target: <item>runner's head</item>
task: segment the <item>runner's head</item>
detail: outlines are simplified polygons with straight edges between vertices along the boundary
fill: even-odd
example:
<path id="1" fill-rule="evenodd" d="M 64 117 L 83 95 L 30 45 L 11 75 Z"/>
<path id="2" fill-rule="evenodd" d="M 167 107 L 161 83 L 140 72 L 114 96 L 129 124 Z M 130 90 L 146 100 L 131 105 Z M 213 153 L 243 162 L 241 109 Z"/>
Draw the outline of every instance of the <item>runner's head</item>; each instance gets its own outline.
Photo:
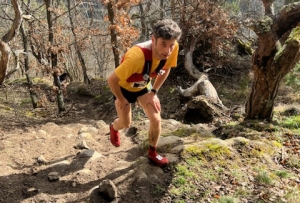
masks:
<path id="1" fill-rule="evenodd" d="M 153 35 L 156 39 L 161 38 L 165 40 L 173 40 L 171 39 L 179 40 L 179 39 L 181 36 L 181 30 L 178 25 L 177 23 L 170 19 L 163 19 L 165 20 L 160 20 L 154 24 L 153 31 Z"/>
<path id="2" fill-rule="evenodd" d="M 181 34 L 181 30 L 177 24 L 177 23 L 172 20 L 168 19 L 158 21 L 153 27 L 152 42 L 152 46 L 153 56 L 157 59 L 161 60 L 163 59 L 167 59 L 175 48 L 176 41 L 180 38 Z"/>

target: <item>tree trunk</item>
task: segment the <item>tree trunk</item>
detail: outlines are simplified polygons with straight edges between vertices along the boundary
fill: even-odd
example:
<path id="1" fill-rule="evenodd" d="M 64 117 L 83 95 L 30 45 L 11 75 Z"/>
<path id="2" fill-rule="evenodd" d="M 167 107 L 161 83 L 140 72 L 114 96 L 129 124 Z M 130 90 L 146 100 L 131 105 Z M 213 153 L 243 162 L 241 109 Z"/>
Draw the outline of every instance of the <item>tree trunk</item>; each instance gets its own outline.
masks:
<path id="1" fill-rule="evenodd" d="M 219 98 L 216 90 L 208 78 L 207 75 L 201 72 L 194 66 L 192 56 L 197 40 L 195 38 L 191 38 L 190 42 L 191 42 L 189 46 L 185 46 L 184 49 L 185 58 L 184 65 L 185 68 L 188 72 L 193 78 L 197 79 L 197 82 L 192 86 L 191 87 L 184 90 L 180 87 L 178 87 L 178 90 L 179 94 L 185 97 L 189 97 L 199 95 L 204 95 L 208 97 L 214 101 L 217 104 L 223 105 L 220 99 Z"/>
<path id="2" fill-rule="evenodd" d="M 1 40 L 0 41 L 0 48 L 2 55 L 1 54 L 0 65 L 0 85 L 2 85 L 4 81 L 6 74 L 9 63 L 10 53 L 10 49 L 9 45 Z"/>
<path id="3" fill-rule="evenodd" d="M 171 18 L 174 19 L 175 19 L 175 0 L 171 0 Z"/>
<path id="4" fill-rule="evenodd" d="M 300 58 L 300 26 L 296 26 L 300 21 L 300 3 L 297 3 L 281 10 L 281 11 L 277 18 L 273 19 L 267 15 L 254 26 L 254 30 L 258 36 L 258 47 L 253 56 L 253 64 L 254 78 L 250 95 L 246 103 L 246 119 L 262 119 L 271 120 L 274 106 L 274 100 L 275 100 L 280 82 L 285 75 L 296 65 Z"/>
<path id="5" fill-rule="evenodd" d="M 160 19 L 163 19 L 165 15 L 164 6 L 163 2 L 164 4 L 164 0 L 160 0 L 160 13 L 159 11 L 160 15 Z"/>
<path id="6" fill-rule="evenodd" d="M 92 50 L 97 63 L 97 67 L 95 67 L 95 76 L 94 76 L 95 78 L 103 76 L 100 74 L 104 72 L 103 69 L 104 69 L 101 65 L 100 59 L 100 55 L 104 54 L 102 53 L 98 53 L 95 45 L 93 41 L 93 39 L 90 39 Z M 104 73 L 103 75 L 105 75 Z"/>
<path id="7" fill-rule="evenodd" d="M 145 41 L 147 36 L 146 35 L 146 31 L 147 29 L 145 21 L 145 11 L 144 11 L 142 2 L 139 2 L 138 7 L 139 5 L 140 17 L 141 15 L 140 19 L 141 27 L 141 32 L 140 36 L 139 41 Z"/>
<path id="8" fill-rule="evenodd" d="M 117 68 L 119 66 L 120 62 L 120 56 L 118 43 L 117 38 L 117 32 L 115 28 L 115 16 L 112 3 L 111 1 L 107 4 L 108 14 L 108 18 L 110 22 L 110 26 L 111 42 L 113 52 L 115 63 L 115 68 Z"/>
<path id="9" fill-rule="evenodd" d="M 197 43 L 197 39 L 194 37 L 190 37 L 190 43 L 186 44 L 184 47 L 184 56 L 185 54 L 184 66 L 185 68 L 192 77 L 197 80 L 205 75 L 206 76 L 205 74 L 201 72 L 194 66 L 193 62 L 193 58 L 192 58 L 196 43 Z"/>
<path id="10" fill-rule="evenodd" d="M 197 40 L 191 37 L 189 40 L 189 45 L 184 46 L 184 51 L 185 57 L 184 66 L 190 75 L 197 80 L 192 86 L 186 89 L 182 89 L 181 86 L 177 87 L 177 92 L 178 90 L 180 96 L 185 97 L 190 99 L 185 108 L 185 112 L 179 111 L 178 114 L 184 121 L 188 123 L 211 122 L 215 116 L 220 116 L 224 111 L 228 110 L 223 104 L 219 97 L 217 92 L 215 88 L 209 80 L 206 74 L 202 73 L 195 67 L 193 63 L 192 56 Z"/>
<path id="11" fill-rule="evenodd" d="M 86 84 L 90 84 L 90 80 L 87 74 L 87 69 L 84 59 L 82 55 L 79 47 L 77 41 L 77 36 L 74 29 L 74 25 L 73 20 L 71 14 L 71 5 L 70 0 L 68 0 L 68 7 L 69 17 L 71 28 L 71 30 L 75 40 L 74 44 L 75 50 L 79 59 L 81 65 L 84 78 L 84 83 Z"/>
<path id="12" fill-rule="evenodd" d="M 29 71 L 29 64 L 28 47 L 28 38 L 25 30 L 23 25 L 22 23 L 20 29 L 23 41 L 23 44 L 25 55 L 24 61 L 25 71 L 27 81 L 30 94 L 31 100 L 34 109 L 38 107 L 37 96 L 36 92 L 34 90 L 33 84 L 30 77 L 28 73 Z"/>
<path id="13" fill-rule="evenodd" d="M 19 58 L 20 52 L 23 52 L 23 50 L 15 50 L 17 51 L 12 51 L 13 57 L 14 57 L 15 67 L 13 69 L 6 73 L 5 80 L 10 78 L 13 74 L 19 70 L 20 70 L 20 63 Z"/>
<path id="14" fill-rule="evenodd" d="M 55 69 L 57 67 L 58 61 L 57 57 L 58 58 L 56 53 L 52 51 L 51 47 L 54 46 L 54 41 L 53 24 L 51 12 L 51 0 L 45 0 L 46 7 L 46 11 L 48 27 L 48 37 L 49 43 L 50 45 L 48 49 L 48 53 L 50 56 L 51 65 L 52 69 Z M 59 112 L 64 111 L 65 111 L 65 105 L 63 97 L 63 94 L 61 90 L 61 86 L 60 82 L 58 78 L 57 71 L 54 71 L 53 75 L 54 85 L 58 87 L 57 96 L 57 100 L 58 108 Z"/>
<path id="15" fill-rule="evenodd" d="M 11 3 L 14 9 L 15 15 L 12 26 L 8 32 L 4 35 L 0 41 L 0 50 L 2 54 L 1 53 L 0 64 L 0 85 L 2 85 L 4 81 L 9 63 L 10 54 L 10 50 L 9 43 L 15 36 L 19 29 L 22 22 L 22 13 L 17 0 L 12 0 Z"/>

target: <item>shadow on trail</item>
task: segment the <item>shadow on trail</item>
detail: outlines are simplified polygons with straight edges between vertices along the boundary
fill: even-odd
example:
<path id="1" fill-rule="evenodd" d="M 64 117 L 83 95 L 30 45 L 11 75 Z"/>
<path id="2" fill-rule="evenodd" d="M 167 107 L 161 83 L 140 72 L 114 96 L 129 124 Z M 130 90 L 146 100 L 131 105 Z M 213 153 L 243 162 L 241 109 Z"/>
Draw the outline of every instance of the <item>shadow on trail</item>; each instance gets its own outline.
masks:
<path id="1" fill-rule="evenodd" d="M 76 180 L 76 177 L 89 161 L 91 157 L 84 156 L 82 152 L 72 157 L 68 156 L 64 160 L 60 159 L 48 165 L 41 166 L 37 166 L 35 172 L 30 171 L 29 166 L 24 167 L 21 173 L 16 172 L 15 174 L 4 176 L 0 176 L 0 203 L 15 202 L 50 202 L 59 200 L 66 200 L 75 199 L 69 202 L 88 202 L 92 203 L 119 202 L 125 203 L 138 202 L 150 203 L 151 202 L 158 202 L 164 195 L 172 178 L 172 174 L 165 172 L 160 168 L 151 164 L 146 157 L 143 156 L 141 151 L 133 148 L 125 152 L 129 155 L 123 159 L 131 164 L 125 167 L 119 166 L 117 170 L 113 168 L 104 170 L 105 166 L 105 161 L 115 161 L 110 159 L 101 162 L 99 157 L 99 165 L 95 166 L 98 174 L 98 178 L 92 178 L 87 182 L 82 184 Z M 119 198 L 112 200 L 107 199 L 104 195 L 99 193 L 98 187 L 101 182 L 107 179 L 112 180 L 118 189 Z M 48 181 L 48 175 L 51 172 L 58 172 L 60 175 L 60 179 L 56 181 Z M 68 178 L 64 179 L 68 176 L 74 177 L 72 179 Z M 71 193 L 72 198 L 69 197 Z"/>

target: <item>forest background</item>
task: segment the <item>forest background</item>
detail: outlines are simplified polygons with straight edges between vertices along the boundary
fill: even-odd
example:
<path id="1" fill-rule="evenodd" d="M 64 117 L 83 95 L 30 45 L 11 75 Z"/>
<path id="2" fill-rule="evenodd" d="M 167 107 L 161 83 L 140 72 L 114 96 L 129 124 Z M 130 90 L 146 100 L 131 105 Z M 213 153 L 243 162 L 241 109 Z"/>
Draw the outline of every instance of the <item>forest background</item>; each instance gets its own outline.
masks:
<path id="1" fill-rule="evenodd" d="M 4 9 L 3 23 L 7 25 L 1 28 L 10 28 L 3 31 L 1 44 L 0 83 L 17 71 L 26 76 L 34 109 L 39 105 L 36 91 L 31 82 L 31 74 L 40 75 L 53 75 L 54 84 L 58 87 L 58 108 L 60 112 L 65 110 L 60 81 L 57 79 L 58 74 L 65 71 L 69 72 L 72 81 L 83 81 L 86 85 L 90 83 L 91 78 L 105 79 L 107 75 L 113 68 L 118 66 L 120 59 L 131 45 L 149 38 L 151 27 L 156 20 L 168 17 L 178 21 L 179 25 L 184 28 L 180 43 L 181 47 L 181 53 L 184 57 L 183 66 L 193 79 L 211 84 L 206 73 L 219 71 L 236 72 L 229 69 L 238 65 L 232 63 L 238 60 L 233 53 L 239 45 L 248 55 L 253 53 L 252 66 L 254 76 L 251 91 L 246 103 L 246 118 L 251 119 L 255 118 L 271 120 L 275 100 L 279 85 L 283 77 L 295 67 L 299 59 L 297 42 L 298 4 L 280 9 L 285 5 L 295 1 L 285 1 L 264 0 L 260 1 L 253 1 L 249 4 L 244 1 L 171 1 L 167 3 L 159 0 L 159 8 L 156 4 L 158 1 L 89 1 L 85 2 L 57 1 L 34 1 L 22 2 L 21 8 L 16 1 L 3 1 Z M 11 50 L 15 58 L 13 68 L 7 73 L 9 65 Z M 22 60 L 24 68 L 18 71 Z M 218 100 L 217 95 L 209 96 Z M 20 28 L 20 35 L 15 35 Z M 204 85 L 203 89 L 210 89 Z M 16 17 L 10 17 L 14 13 Z"/>

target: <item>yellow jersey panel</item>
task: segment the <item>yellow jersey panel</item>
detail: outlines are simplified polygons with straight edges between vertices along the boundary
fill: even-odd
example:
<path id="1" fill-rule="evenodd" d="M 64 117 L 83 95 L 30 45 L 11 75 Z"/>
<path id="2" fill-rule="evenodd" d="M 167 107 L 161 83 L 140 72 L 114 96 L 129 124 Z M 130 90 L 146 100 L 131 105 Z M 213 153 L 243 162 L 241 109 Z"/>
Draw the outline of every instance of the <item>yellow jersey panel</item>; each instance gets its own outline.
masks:
<path id="1" fill-rule="evenodd" d="M 149 90 L 151 85 L 151 79 L 149 83 L 148 83 L 144 81 L 138 84 L 134 82 L 128 82 L 126 81 L 131 75 L 135 73 L 142 74 L 143 72 L 145 61 L 145 57 L 143 52 L 141 48 L 139 47 L 147 48 L 151 51 L 152 42 L 150 39 L 149 41 L 139 44 L 136 45 L 138 46 L 134 46 L 127 51 L 124 57 L 123 61 L 115 70 L 116 75 L 120 79 L 119 84 L 122 87 L 127 90 L 132 92 L 136 92 L 142 90 L 142 89 L 147 87 Z M 168 69 L 172 67 L 176 67 L 177 65 L 177 58 L 179 49 L 179 45 L 176 41 L 175 47 L 171 54 L 170 55 L 167 59 L 165 65 L 163 69 Z M 159 65 L 160 61 L 152 57 L 152 62 L 151 69 L 150 73 L 154 72 L 158 65 Z"/>

